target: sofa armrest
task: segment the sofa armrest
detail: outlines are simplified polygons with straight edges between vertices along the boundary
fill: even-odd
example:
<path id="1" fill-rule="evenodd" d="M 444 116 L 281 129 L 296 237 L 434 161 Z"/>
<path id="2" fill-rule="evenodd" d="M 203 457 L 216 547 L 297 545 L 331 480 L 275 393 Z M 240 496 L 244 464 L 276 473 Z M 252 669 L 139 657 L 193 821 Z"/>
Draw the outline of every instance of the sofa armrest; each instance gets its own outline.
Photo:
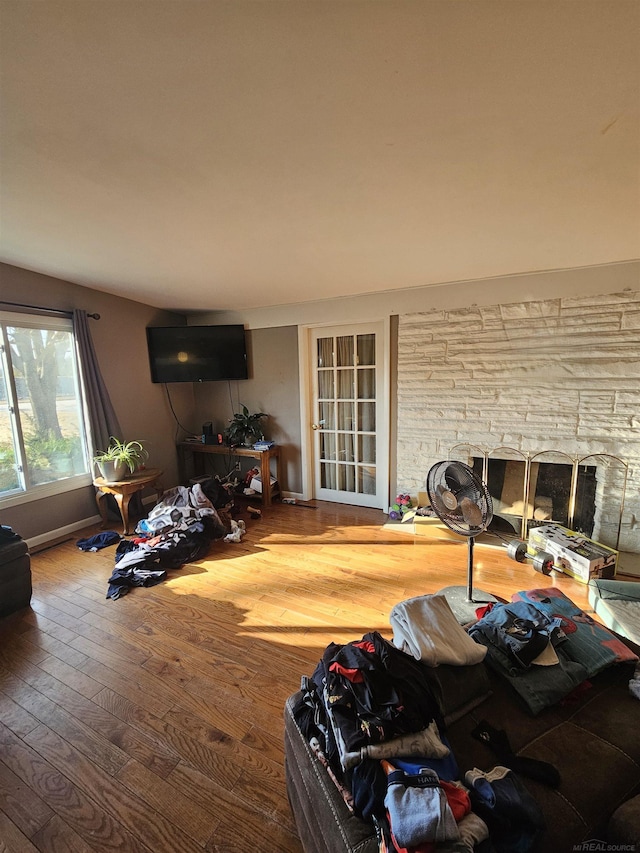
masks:
<path id="1" fill-rule="evenodd" d="M 305 737 L 293 717 L 293 708 L 300 694 L 295 694 L 287 699 L 284 711 L 285 776 L 288 795 L 298 831 L 305 853 L 378 853 L 379 847 L 373 826 L 351 814 L 325 769 L 314 756 Z"/>

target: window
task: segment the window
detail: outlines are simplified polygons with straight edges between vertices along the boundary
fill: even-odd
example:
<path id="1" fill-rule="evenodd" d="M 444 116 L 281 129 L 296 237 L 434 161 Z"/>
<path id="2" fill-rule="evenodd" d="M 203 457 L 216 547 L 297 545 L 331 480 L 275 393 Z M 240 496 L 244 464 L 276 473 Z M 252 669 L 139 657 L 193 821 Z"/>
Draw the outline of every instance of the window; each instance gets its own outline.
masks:
<path id="1" fill-rule="evenodd" d="M 90 482 L 86 434 L 72 322 L 68 318 L 0 313 L 0 503 L 15 503 L 68 490 Z"/>

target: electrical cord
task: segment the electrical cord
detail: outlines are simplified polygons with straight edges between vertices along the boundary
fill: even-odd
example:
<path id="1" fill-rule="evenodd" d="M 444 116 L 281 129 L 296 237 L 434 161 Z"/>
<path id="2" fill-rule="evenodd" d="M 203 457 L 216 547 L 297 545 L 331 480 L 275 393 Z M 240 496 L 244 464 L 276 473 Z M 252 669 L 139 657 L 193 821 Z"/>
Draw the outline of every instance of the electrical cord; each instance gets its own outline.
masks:
<path id="1" fill-rule="evenodd" d="M 192 433 L 184 427 L 180 422 L 177 416 L 172 403 L 168 387 L 166 383 L 164 383 L 164 386 L 168 402 L 169 402 L 170 409 L 178 427 L 183 430 L 187 435 Z M 178 434 L 177 429 L 175 436 L 177 442 Z"/>
<path id="2" fill-rule="evenodd" d="M 234 406 L 232 397 L 231 384 L 231 380 L 228 380 L 228 390 L 230 402 L 230 409 L 233 416 L 233 414 Z"/>

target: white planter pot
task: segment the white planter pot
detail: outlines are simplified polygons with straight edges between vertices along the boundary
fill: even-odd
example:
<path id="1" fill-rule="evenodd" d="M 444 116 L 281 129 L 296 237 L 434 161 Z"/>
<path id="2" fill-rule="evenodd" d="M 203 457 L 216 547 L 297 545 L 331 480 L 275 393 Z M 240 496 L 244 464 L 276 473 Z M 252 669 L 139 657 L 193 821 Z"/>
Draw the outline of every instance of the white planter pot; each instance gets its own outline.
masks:
<path id="1" fill-rule="evenodd" d="M 115 482 L 120 481 L 126 478 L 129 472 L 128 465 L 124 462 L 113 460 L 99 460 L 97 463 L 102 478 L 107 482 Z"/>

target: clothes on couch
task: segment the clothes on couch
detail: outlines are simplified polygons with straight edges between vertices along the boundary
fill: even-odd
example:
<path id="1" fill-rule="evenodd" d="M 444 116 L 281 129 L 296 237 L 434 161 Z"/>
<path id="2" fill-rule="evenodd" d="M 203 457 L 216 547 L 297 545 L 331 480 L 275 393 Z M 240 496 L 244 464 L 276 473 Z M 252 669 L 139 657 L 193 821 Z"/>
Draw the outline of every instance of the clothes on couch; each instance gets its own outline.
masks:
<path id="1" fill-rule="evenodd" d="M 497 604 L 481 619 L 468 628 L 469 635 L 488 648 L 486 662 L 511 685 L 534 715 L 571 695 L 580 685 L 607 666 L 625 661 L 635 661 L 638 657 L 606 628 L 593 620 L 559 590 L 550 588 L 516 593 L 511 604 Z M 554 649 L 559 662 L 551 666 L 534 666 L 529 652 L 524 658 L 520 646 L 537 633 L 535 612 L 540 614 L 541 626 L 546 622 L 558 625 L 564 638 L 561 642 L 554 642 Z M 520 638 L 517 618 L 521 615 L 530 621 Z M 549 637 L 554 641 L 553 631 Z"/>
<path id="2" fill-rule="evenodd" d="M 419 732 L 407 734 L 378 743 L 372 744 L 362 747 L 358 751 L 347 753 L 342 756 L 342 763 L 345 770 L 349 769 L 367 758 L 380 759 L 400 756 L 441 760 L 449 756 L 449 749 L 443 742 L 436 723 L 432 721 L 428 726 Z"/>
<path id="3" fill-rule="evenodd" d="M 559 645 L 555 650 L 559 661 L 555 666 L 527 667 L 522 666 L 513 654 L 511 649 L 494 625 L 486 623 L 499 617 L 499 610 L 506 606 L 498 604 L 488 614 L 468 629 L 475 641 L 487 647 L 486 663 L 502 676 L 522 699 L 532 714 L 536 715 L 546 708 L 556 703 L 569 694 L 587 678 L 587 671 L 584 666 L 568 657 L 564 653 L 564 645 Z"/>
<path id="4" fill-rule="evenodd" d="M 447 756 L 443 758 L 433 758 L 422 756 L 418 759 L 405 756 L 393 756 L 393 762 L 394 766 L 408 773 L 419 773 L 425 767 L 430 769 L 436 772 L 440 780 L 447 781 L 452 781 L 460 779 L 460 771 L 454 754 L 446 734 L 441 734 L 442 743 L 446 746 L 449 751 Z"/>
<path id="5" fill-rule="evenodd" d="M 506 731 L 498 729 L 485 720 L 481 720 L 471 733 L 475 738 L 488 746 L 496 756 L 500 763 L 521 775 L 553 788 L 557 788 L 561 782 L 560 774 L 554 766 L 548 762 L 514 754 Z"/>
<path id="6" fill-rule="evenodd" d="M 326 649 L 312 677 L 317 699 L 325 706 L 329 735 L 334 735 L 324 752 L 330 760 L 335 751 L 339 754 L 342 769 L 347 770 L 345 758 L 346 754 L 357 752 L 371 744 L 387 741 L 404 734 L 420 732 L 435 720 L 438 725 L 443 726 L 438 704 L 420 665 L 414 658 L 398 649 L 376 632 L 365 634 L 361 640 L 342 645 L 331 643 Z"/>
<path id="7" fill-rule="evenodd" d="M 355 815 L 376 825 L 381 849 L 393 853 L 440 853 L 441 848 L 449 853 L 472 853 L 474 845 L 487 839 L 489 831 L 482 815 L 472 813 L 470 796 L 460 781 L 460 770 L 448 744 L 443 717 L 431 685 L 436 669 L 426 666 L 373 631 L 345 645 L 329 643 L 311 678 L 303 677 L 300 696 L 292 714 L 342 798 Z M 503 801 L 506 796 L 499 783 L 498 789 Z M 528 827 L 523 828 L 523 838 L 527 837 Z M 474 667 L 460 667 L 462 673 Z M 495 822 L 499 809 L 491 814 Z M 508 790 L 516 783 L 505 783 Z"/>
<path id="8" fill-rule="evenodd" d="M 596 621 L 559 590 L 551 588 L 522 591 L 511 597 L 514 602 L 529 603 L 550 617 L 559 620 L 568 641 L 563 646 L 563 653 L 584 667 L 588 677 L 592 677 L 605 668 L 615 663 L 637 661 L 638 657 L 606 627 Z"/>
<path id="9" fill-rule="evenodd" d="M 497 604 L 480 620 L 468 628 L 468 634 L 480 643 L 486 638 L 492 645 L 504 650 L 513 663 L 511 675 L 522 669 L 528 669 L 551 646 L 555 647 L 565 640 L 566 636 L 561 630 L 562 620 L 548 615 L 537 607 L 525 601 L 519 601 L 512 604 Z M 557 662 L 555 654 L 552 659 Z"/>
<path id="10" fill-rule="evenodd" d="M 443 664 L 462 666 L 470 666 L 481 662 L 486 654 L 486 648 L 472 641 L 456 619 L 446 598 L 442 595 L 423 595 L 400 602 L 391 611 L 389 619 L 393 632 L 393 644 L 425 664 L 433 667 Z"/>
<path id="11" fill-rule="evenodd" d="M 408 774 L 383 760 L 383 767 L 387 775 L 387 790 L 384 801 L 389 817 L 392 834 L 400 847 L 413 847 L 424 842 L 441 842 L 458 840 L 460 835 L 457 823 L 446 795 L 436 773 L 426 768 L 419 774 Z"/>
<path id="12" fill-rule="evenodd" d="M 544 816 L 538 804 L 513 771 L 498 765 L 486 773 L 475 768 L 465 773 L 465 782 L 469 790 L 473 810 L 488 826 L 492 844 L 497 853 L 526 853 L 533 847 L 545 828 Z"/>

